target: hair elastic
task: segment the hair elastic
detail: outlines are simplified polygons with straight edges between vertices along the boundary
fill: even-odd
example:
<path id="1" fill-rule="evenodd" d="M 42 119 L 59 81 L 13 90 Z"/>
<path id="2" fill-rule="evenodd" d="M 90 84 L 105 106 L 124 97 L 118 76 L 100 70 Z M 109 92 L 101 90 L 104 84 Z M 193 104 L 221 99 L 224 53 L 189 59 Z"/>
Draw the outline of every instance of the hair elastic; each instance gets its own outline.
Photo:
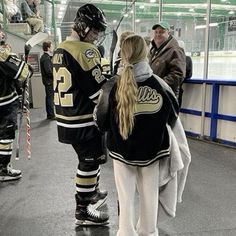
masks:
<path id="1" fill-rule="evenodd" d="M 130 68 L 128 67 L 133 68 L 133 64 L 125 64 L 125 68 Z"/>

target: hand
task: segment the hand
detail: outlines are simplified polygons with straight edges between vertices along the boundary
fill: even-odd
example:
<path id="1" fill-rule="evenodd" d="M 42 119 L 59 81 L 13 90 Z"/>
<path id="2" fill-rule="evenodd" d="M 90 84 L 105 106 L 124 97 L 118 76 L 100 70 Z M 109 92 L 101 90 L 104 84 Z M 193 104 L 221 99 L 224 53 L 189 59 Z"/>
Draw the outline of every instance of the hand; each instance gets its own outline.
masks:
<path id="1" fill-rule="evenodd" d="M 34 70 L 31 64 L 27 63 L 30 74 L 30 78 L 31 78 L 34 72 Z"/>

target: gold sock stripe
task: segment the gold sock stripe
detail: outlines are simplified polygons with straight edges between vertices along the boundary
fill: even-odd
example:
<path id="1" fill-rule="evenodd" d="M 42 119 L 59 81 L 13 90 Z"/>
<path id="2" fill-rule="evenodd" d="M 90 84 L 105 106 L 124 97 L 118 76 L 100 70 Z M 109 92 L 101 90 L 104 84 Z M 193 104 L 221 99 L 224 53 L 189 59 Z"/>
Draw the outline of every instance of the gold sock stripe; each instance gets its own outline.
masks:
<path id="1" fill-rule="evenodd" d="M 76 177 L 76 184 L 86 186 L 96 185 L 97 183 L 97 177 L 89 178 L 82 178 Z"/>

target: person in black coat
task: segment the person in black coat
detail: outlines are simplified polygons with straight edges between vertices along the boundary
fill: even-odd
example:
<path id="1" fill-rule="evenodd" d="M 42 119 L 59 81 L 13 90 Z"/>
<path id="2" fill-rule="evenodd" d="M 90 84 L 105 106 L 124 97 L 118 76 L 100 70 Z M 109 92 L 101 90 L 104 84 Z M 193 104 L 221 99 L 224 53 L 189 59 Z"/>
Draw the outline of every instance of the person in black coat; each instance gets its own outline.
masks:
<path id="1" fill-rule="evenodd" d="M 179 104 L 179 107 L 181 107 L 182 103 L 182 98 L 184 90 L 183 90 L 182 86 L 185 80 L 186 81 L 188 78 L 189 80 L 192 76 L 192 70 L 193 64 L 192 66 L 192 61 L 191 57 L 186 55 L 186 74 L 184 79 L 182 83 L 181 84 L 180 88 L 180 92 L 178 100 Z M 185 45 L 183 41 L 179 40 L 178 43 L 181 48 L 185 51 Z"/>
<path id="2" fill-rule="evenodd" d="M 44 54 L 41 56 L 40 61 L 40 65 L 42 77 L 42 81 L 44 86 L 45 86 L 45 91 L 46 95 L 45 100 L 46 105 L 47 119 L 54 120 L 55 118 L 54 108 L 54 104 L 53 99 L 54 99 L 53 80 L 53 73 L 52 56 L 53 47 L 52 46 L 52 42 L 50 41 L 45 41 L 43 44 L 43 48 Z"/>

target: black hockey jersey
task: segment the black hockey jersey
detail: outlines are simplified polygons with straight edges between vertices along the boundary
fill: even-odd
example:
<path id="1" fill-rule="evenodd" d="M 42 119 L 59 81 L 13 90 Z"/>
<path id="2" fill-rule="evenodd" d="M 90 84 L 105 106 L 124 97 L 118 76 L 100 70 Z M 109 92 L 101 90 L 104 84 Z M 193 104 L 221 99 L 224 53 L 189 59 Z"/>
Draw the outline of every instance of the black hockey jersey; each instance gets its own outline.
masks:
<path id="1" fill-rule="evenodd" d="M 58 47 L 54 54 L 53 59 L 54 94 L 54 99 L 57 122 L 59 142 L 74 144 L 83 142 L 96 136 L 99 132 L 95 126 L 92 113 L 98 97 L 100 88 L 106 80 L 105 76 L 102 73 L 100 54 L 96 46 L 92 44 L 84 42 L 68 37 L 66 41 L 62 42 Z"/>
<path id="2" fill-rule="evenodd" d="M 16 84 L 17 80 L 20 81 L 24 81 L 31 73 L 28 66 L 24 61 L 17 58 L 17 56 L 12 54 L 10 48 L 4 45 L 0 46 L 0 106 L 8 105 L 17 99 L 18 99 L 18 95 L 16 91 Z"/>

